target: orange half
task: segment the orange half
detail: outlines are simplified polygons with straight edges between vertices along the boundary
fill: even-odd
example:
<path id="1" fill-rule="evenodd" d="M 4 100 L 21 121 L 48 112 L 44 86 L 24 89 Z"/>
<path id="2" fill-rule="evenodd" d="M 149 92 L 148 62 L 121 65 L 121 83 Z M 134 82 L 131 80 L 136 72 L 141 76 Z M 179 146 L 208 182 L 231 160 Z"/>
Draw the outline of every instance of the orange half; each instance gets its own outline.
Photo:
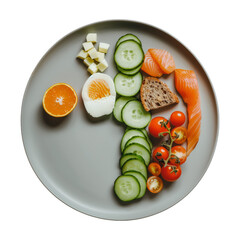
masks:
<path id="1" fill-rule="evenodd" d="M 65 83 L 57 83 L 48 88 L 44 94 L 42 102 L 44 110 L 50 115 L 54 117 L 63 117 L 69 114 L 76 107 L 78 99 L 77 95 L 74 89 L 69 85 Z"/>

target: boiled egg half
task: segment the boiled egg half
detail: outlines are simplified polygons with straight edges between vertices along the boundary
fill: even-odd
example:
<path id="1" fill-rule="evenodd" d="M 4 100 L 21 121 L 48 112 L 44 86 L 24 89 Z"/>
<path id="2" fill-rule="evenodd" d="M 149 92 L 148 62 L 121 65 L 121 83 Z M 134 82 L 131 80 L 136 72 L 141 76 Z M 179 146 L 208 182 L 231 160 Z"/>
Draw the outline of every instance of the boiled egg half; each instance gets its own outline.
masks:
<path id="1" fill-rule="evenodd" d="M 95 73 L 90 76 L 85 83 L 82 89 L 82 97 L 86 111 L 93 117 L 101 117 L 101 116 L 110 114 L 113 110 L 116 98 L 116 93 L 114 84 L 113 80 L 109 75 L 101 73 Z"/>

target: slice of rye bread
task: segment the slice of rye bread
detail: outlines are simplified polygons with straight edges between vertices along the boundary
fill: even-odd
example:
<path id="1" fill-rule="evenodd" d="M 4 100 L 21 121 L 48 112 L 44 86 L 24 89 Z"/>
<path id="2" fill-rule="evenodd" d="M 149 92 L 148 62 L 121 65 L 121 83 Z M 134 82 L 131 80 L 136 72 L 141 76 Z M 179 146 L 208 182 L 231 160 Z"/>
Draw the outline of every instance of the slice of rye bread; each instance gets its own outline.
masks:
<path id="1" fill-rule="evenodd" d="M 142 104 L 145 110 L 148 111 L 158 109 L 172 104 L 179 103 L 179 100 L 176 94 L 173 93 L 166 84 L 157 78 L 151 77 L 146 77 L 143 81 L 140 91 L 140 96 Z"/>

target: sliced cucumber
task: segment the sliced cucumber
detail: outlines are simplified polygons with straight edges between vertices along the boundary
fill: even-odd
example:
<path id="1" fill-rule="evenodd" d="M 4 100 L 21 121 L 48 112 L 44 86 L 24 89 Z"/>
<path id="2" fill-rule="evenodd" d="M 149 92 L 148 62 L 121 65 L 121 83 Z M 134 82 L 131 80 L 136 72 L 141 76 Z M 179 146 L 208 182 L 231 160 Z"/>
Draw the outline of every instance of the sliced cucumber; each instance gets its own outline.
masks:
<path id="1" fill-rule="evenodd" d="M 146 129 L 144 127 L 143 129 L 139 129 L 144 133 L 145 137 L 148 137 L 148 133 Z"/>
<path id="2" fill-rule="evenodd" d="M 135 96 L 139 91 L 142 83 L 142 79 L 143 79 L 142 75 L 139 71 L 137 74 L 131 76 L 120 73 L 117 74 L 114 79 L 115 88 L 117 93 L 122 96 L 126 96 L 130 97 L 131 96 Z"/>
<path id="3" fill-rule="evenodd" d="M 123 151 L 125 147 L 126 142 L 134 136 L 140 136 L 144 137 L 144 135 L 140 130 L 136 129 L 132 129 L 128 131 L 124 133 L 124 134 L 121 141 L 121 151 Z"/>
<path id="4" fill-rule="evenodd" d="M 127 70 L 131 70 L 137 67 L 143 62 L 144 58 L 144 53 L 141 46 L 136 41 L 132 40 L 125 40 L 119 44 L 115 50 L 114 57 L 115 63 L 121 68 Z"/>
<path id="5" fill-rule="evenodd" d="M 149 151 L 152 151 L 153 146 L 151 141 L 149 137 L 146 137 L 146 139 L 149 145 L 151 150 Z"/>
<path id="6" fill-rule="evenodd" d="M 122 119 L 121 113 L 122 109 L 127 102 L 136 98 L 133 97 L 121 97 L 116 100 L 113 112 L 113 114 L 117 121 L 118 120 L 119 122 L 123 122 Z"/>
<path id="7" fill-rule="evenodd" d="M 137 129 L 141 131 L 142 131 L 145 137 L 149 144 L 151 149 L 152 149 L 153 145 L 152 147 L 152 143 L 148 135 L 148 133 L 146 129 L 144 128 L 142 129 Z M 128 126 L 127 125 L 125 132 L 129 130 L 134 129 L 132 128 Z"/>
<path id="8" fill-rule="evenodd" d="M 129 70 L 122 69 L 121 67 L 117 66 L 117 69 L 122 73 L 126 75 L 134 75 L 139 72 L 142 66 L 142 64 L 139 65 L 139 66 L 133 69 Z"/>
<path id="9" fill-rule="evenodd" d="M 133 143 L 137 143 L 143 146 L 150 152 L 151 152 L 151 148 L 146 138 L 145 137 L 135 136 L 128 140 L 125 146 L 126 147 L 129 145 Z"/>
<path id="10" fill-rule="evenodd" d="M 125 130 L 125 132 L 129 130 L 134 129 L 132 128 L 128 126 L 127 126 Z M 142 129 L 138 129 L 136 130 L 140 130 Z"/>
<path id="11" fill-rule="evenodd" d="M 137 159 L 131 159 L 133 160 L 129 160 L 126 162 L 125 163 L 122 168 L 122 174 L 123 174 L 128 171 L 135 171 L 139 172 L 143 175 L 146 180 L 147 178 L 147 168 L 145 164 L 141 161 Z"/>
<path id="12" fill-rule="evenodd" d="M 125 124 L 130 127 L 135 128 L 145 128 L 149 123 L 151 119 L 151 114 L 144 109 L 140 101 L 136 100 L 132 100 L 125 104 L 125 105 L 122 110 L 122 119 Z"/>
<path id="13" fill-rule="evenodd" d="M 144 128 L 140 130 L 144 133 L 144 134 L 149 144 L 151 149 L 152 149 L 152 143 L 148 135 L 148 133 L 146 129 Z"/>
<path id="14" fill-rule="evenodd" d="M 122 156 L 119 161 L 120 168 L 122 168 L 122 167 L 126 161 L 130 160 L 131 159 L 138 159 L 142 161 L 144 163 L 145 163 L 144 159 L 139 155 L 131 153 L 127 153 L 129 154 L 122 155 Z"/>
<path id="15" fill-rule="evenodd" d="M 151 158 L 151 155 L 149 151 L 143 146 L 137 143 L 133 143 L 125 147 L 124 152 L 123 150 L 123 155 L 127 154 L 128 153 L 133 153 L 141 156 L 144 160 L 146 166 L 148 166 L 150 162 Z"/>
<path id="16" fill-rule="evenodd" d="M 138 196 L 140 192 L 140 185 L 137 179 L 137 178 L 132 175 L 121 175 L 115 180 L 114 185 L 114 191 L 118 198 L 123 201 L 129 201 L 133 200 L 138 197 Z"/>
<path id="17" fill-rule="evenodd" d="M 140 192 L 138 196 L 137 195 L 137 199 L 141 198 L 145 195 L 146 191 L 146 180 L 144 176 L 139 172 L 133 171 L 128 171 L 123 174 L 125 175 L 130 175 L 136 177 L 140 185 Z"/>
<path id="18" fill-rule="evenodd" d="M 142 129 L 136 129 L 140 131 L 144 134 L 144 137 L 148 137 L 148 134 L 146 129 L 144 128 Z M 134 129 L 134 128 L 127 126 L 125 130 L 125 132 L 130 130 Z"/>
<path id="19" fill-rule="evenodd" d="M 130 39 L 135 41 L 139 44 L 141 45 L 141 42 L 138 37 L 130 33 L 129 33 L 127 34 L 126 34 L 119 38 L 116 44 L 116 47 L 122 42 L 126 40 L 130 40 Z"/>

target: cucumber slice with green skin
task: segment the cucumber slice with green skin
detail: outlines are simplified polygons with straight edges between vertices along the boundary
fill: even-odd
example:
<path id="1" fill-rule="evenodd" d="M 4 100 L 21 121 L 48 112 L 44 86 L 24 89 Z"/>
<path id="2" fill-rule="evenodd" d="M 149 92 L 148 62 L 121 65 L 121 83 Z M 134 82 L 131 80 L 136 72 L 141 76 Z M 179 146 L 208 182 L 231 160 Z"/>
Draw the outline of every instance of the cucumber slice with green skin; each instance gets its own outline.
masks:
<path id="1" fill-rule="evenodd" d="M 125 104 L 125 105 L 122 110 L 122 119 L 125 124 L 130 127 L 135 128 L 140 128 L 140 129 L 144 128 L 148 125 L 151 120 L 151 114 L 144 109 L 141 102 L 137 100 L 132 100 Z"/>
<path id="2" fill-rule="evenodd" d="M 145 195 L 146 191 L 146 180 L 144 176 L 139 172 L 133 171 L 128 171 L 123 174 L 125 175 L 131 175 L 137 178 L 138 181 L 140 185 L 140 192 L 138 196 L 137 195 L 137 199 L 141 198 Z"/>
<path id="3" fill-rule="evenodd" d="M 133 160 L 129 160 L 126 162 L 125 163 L 122 168 L 122 174 L 124 174 L 126 172 L 131 171 L 135 171 L 140 172 L 144 177 L 146 181 L 147 179 L 147 168 L 145 164 L 141 161 L 137 159 L 131 159 Z"/>
<path id="4" fill-rule="evenodd" d="M 119 161 L 120 168 L 122 168 L 122 167 L 126 161 L 130 160 L 131 159 L 138 159 L 142 161 L 144 163 L 145 163 L 144 159 L 139 155 L 131 153 L 127 153 L 129 154 L 122 155 L 122 156 Z"/>
<path id="5" fill-rule="evenodd" d="M 130 39 L 135 41 L 139 44 L 141 45 L 141 42 L 138 37 L 130 33 L 129 33 L 127 34 L 126 34 L 119 38 L 116 44 L 116 47 L 122 42 L 126 40 L 130 40 Z"/>
<path id="6" fill-rule="evenodd" d="M 127 154 L 128 153 L 133 153 L 141 156 L 144 160 L 146 166 L 148 166 L 150 162 L 151 158 L 151 155 L 149 151 L 143 146 L 137 143 L 132 143 L 125 147 L 124 152 L 123 150 L 123 155 Z"/>
<path id="7" fill-rule="evenodd" d="M 143 129 L 139 129 L 144 133 L 145 137 L 148 137 L 148 133 L 146 129 L 144 127 Z"/>
<path id="8" fill-rule="evenodd" d="M 114 185 L 114 191 L 118 198 L 123 201 L 129 201 L 133 200 L 138 197 L 138 196 L 140 192 L 140 185 L 137 179 L 137 178 L 132 175 L 121 175 L 115 180 Z"/>
<path id="9" fill-rule="evenodd" d="M 134 75 L 139 72 L 142 66 L 142 65 L 141 63 L 138 67 L 130 70 L 126 70 L 121 68 L 118 66 L 117 67 L 118 71 L 126 75 Z"/>
<path id="10" fill-rule="evenodd" d="M 131 76 L 120 73 L 117 74 L 114 79 L 115 88 L 117 93 L 122 96 L 126 96 L 129 97 L 134 96 L 139 92 L 142 82 L 143 78 L 141 73 L 139 72 L 136 74 Z"/>
<path id="11" fill-rule="evenodd" d="M 145 128 L 141 129 L 137 129 L 140 130 L 144 133 L 144 135 L 150 146 L 151 149 L 151 151 L 153 146 L 151 141 L 148 135 L 148 133 L 146 129 Z M 134 129 L 132 128 L 128 126 L 127 125 L 125 132 L 129 130 Z"/>
<path id="12" fill-rule="evenodd" d="M 151 149 L 152 149 L 153 145 L 152 147 L 152 143 L 148 135 L 148 133 L 146 129 L 144 128 L 145 129 L 141 129 L 141 130 L 144 134 L 148 142 Z"/>
<path id="13" fill-rule="evenodd" d="M 150 147 L 150 151 L 152 151 L 153 146 L 151 141 L 148 136 L 147 138 L 146 136 L 146 139 Z"/>
<path id="14" fill-rule="evenodd" d="M 136 98 L 133 97 L 121 97 L 117 99 L 115 103 L 114 109 L 113 110 L 113 114 L 116 120 L 120 122 L 123 122 L 122 119 L 121 113 L 122 109 L 127 102 Z"/>
<path id="15" fill-rule="evenodd" d="M 129 145 L 133 143 L 137 143 L 143 146 L 150 152 L 151 152 L 151 148 L 146 138 L 145 137 L 135 136 L 128 140 L 125 146 L 125 148 Z"/>
<path id="16" fill-rule="evenodd" d="M 126 142 L 130 139 L 135 136 L 140 136 L 144 137 L 144 135 L 140 130 L 136 129 L 132 129 L 128 131 L 124 133 L 124 134 L 121 141 L 121 149 L 122 153 L 125 147 Z"/>
<path id="17" fill-rule="evenodd" d="M 119 44 L 115 50 L 114 57 L 115 63 L 121 68 L 127 70 L 131 70 L 139 66 L 143 62 L 144 58 L 144 53 L 141 46 L 136 41 L 132 40 L 125 40 Z"/>

